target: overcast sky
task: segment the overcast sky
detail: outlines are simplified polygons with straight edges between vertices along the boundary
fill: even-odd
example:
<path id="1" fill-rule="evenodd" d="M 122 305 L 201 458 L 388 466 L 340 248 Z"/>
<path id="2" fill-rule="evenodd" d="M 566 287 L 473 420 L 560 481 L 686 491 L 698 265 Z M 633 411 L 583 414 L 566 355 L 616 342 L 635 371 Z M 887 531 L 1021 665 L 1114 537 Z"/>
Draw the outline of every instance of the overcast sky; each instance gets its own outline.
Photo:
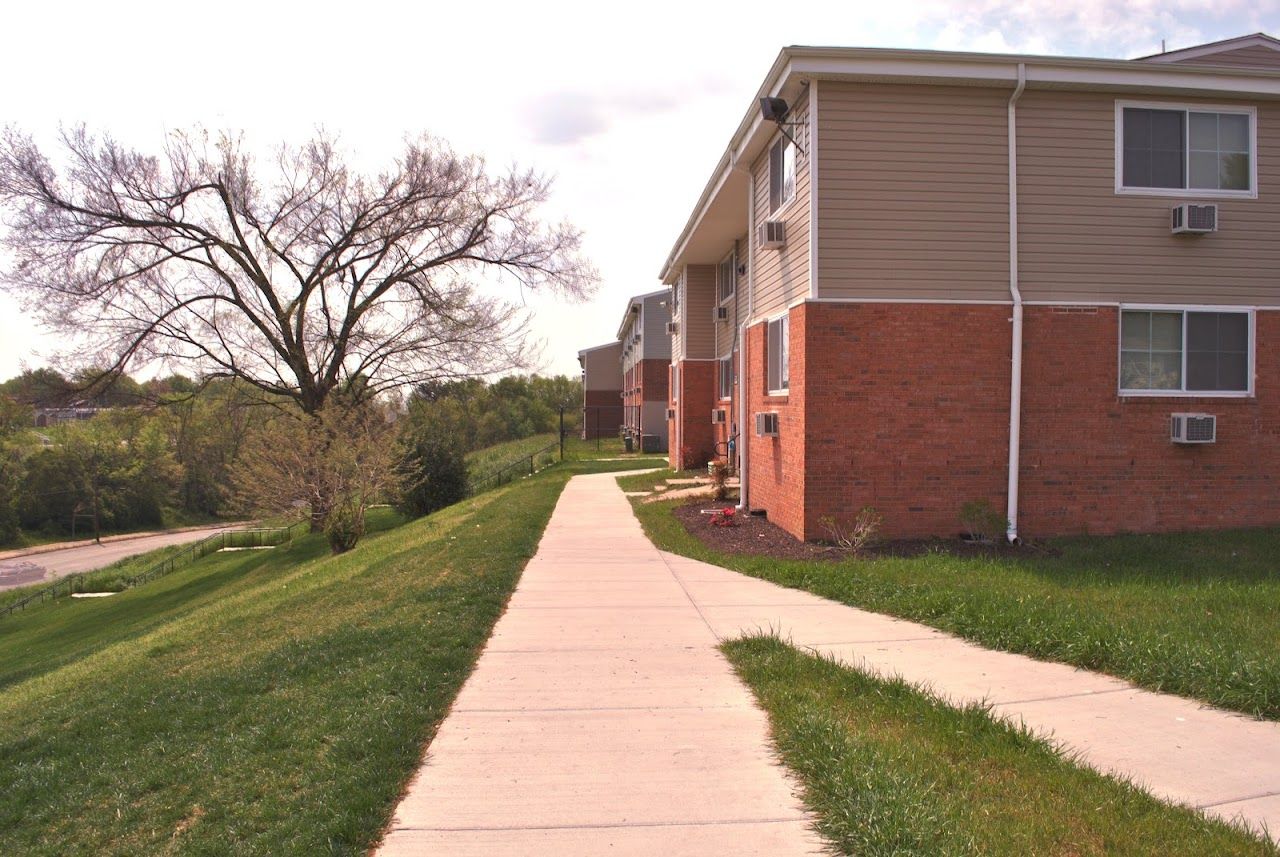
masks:
<path id="1" fill-rule="evenodd" d="M 781 46 L 791 44 L 980 50 L 1127 58 L 1190 45 L 1258 31 L 1280 32 L 1280 0 L 1128 0 L 1023 0 L 1019 2 L 841 2 L 700 4 L 693 2 L 386 2 L 139 2 L 25 3 L 8 5 L 0 61 L 0 120 L 47 138 L 62 124 L 84 122 L 145 150 L 156 150 L 166 131 L 192 125 L 245 130 L 256 144 L 305 139 L 320 124 L 337 133 L 359 163 L 375 168 L 393 156 L 405 135 L 428 131 L 499 166 L 515 161 L 556 176 L 552 214 L 567 216 L 586 232 L 586 251 L 604 276 L 599 292 L 583 305 L 535 297 L 532 303 L 546 371 L 577 374 L 576 351 L 612 338 L 628 295 L 660 288 L 656 275 L 714 166 Z M 13 301 L 0 294 L 0 380 L 56 350 L 57 341 L 38 332 Z"/>

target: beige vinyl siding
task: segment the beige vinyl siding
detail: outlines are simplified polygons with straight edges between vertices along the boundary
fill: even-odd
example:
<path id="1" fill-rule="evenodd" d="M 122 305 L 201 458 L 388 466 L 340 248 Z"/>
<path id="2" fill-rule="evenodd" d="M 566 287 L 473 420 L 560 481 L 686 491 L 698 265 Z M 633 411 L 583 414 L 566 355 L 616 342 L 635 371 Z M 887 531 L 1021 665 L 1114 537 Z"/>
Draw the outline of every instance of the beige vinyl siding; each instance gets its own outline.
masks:
<path id="1" fill-rule="evenodd" d="M 684 359 L 685 343 L 684 339 L 685 317 L 685 309 L 687 289 L 685 283 L 687 271 L 683 271 L 672 287 L 672 292 L 676 293 L 675 298 L 676 316 L 672 319 L 678 322 L 676 333 L 670 336 L 671 357 L 674 363 Z"/>
<path id="2" fill-rule="evenodd" d="M 1219 66 L 1237 68 L 1254 68 L 1275 69 L 1280 68 L 1280 51 L 1259 45 L 1256 45 L 1202 56 L 1169 61 L 1178 64 Z"/>
<path id="3" fill-rule="evenodd" d="M 1115 193 L 1115 96 L 1110 94 L 1028 91 L 1018 105 L 1020 281 L 1024 298 L 1029 301 L 1199 303 L 1280 305 L 1280 241 L 1275 240 L 1280 221 L 1280 106 L 1258 102 L 1258 199 L 1187 199 L 1218 204 L 1220 231 L 1206 236 L 1171 235 L 1170 210 L 1180 198 Z M 1126 100 L 1168 102 L 1173 106 L 1206 102 L 1196 100 L 1126 96 Z M 1254 106 L 1246 102 L 1215 100 L 1208 103 Z"/>
<path id="4" fill-rule="evenodd" d="M 734 296 L 726 303 L 730 315 L 725 321 L 715 321 L 715 356 L 720 357 L 729 356 L 737 333 L 736 324 L 741 321 L 745 321 L 746 301 L 748 285 L 748 275 L 738 273 Z M 746 264 L 746 256 L 748 244 L 747 236 L 743 235 L 735 243 L 736 260 L 735 264 L 739 266 Z"/>
<path id="5" fill-rule="evenodd" d="M 847 299 L 1008 300 L 1007 90 L 989 88 L 823 82 L 818 88 L 818 187 L 819 297 Z"/>
<path id="6" fill-rule="evenodd" d="M 756 241 L 752 239 L 755 295 L 752 313 L 756 319 L 778 312 L 795 300 L 809 296 L 809 263 L 810 181 L 809 156 L 796 151 L 796 191 L 793 199 L 772 216 L 769 210 L 770 197 L 769 154 L 773 144 L 772 140 L 752 166 L 756 226 L 768 219 L 783 219 L 786 224 L 786 246 L 778 250 L 766 250 L 755 247 Z M 789 122 L 796 123 L 788 128 L 807 153 L 808 102 L 806 96 L 798 100 Z"/>
<path id="7" fill-rule="evenodd" d="M 667 294 L 650 296 L 644 300 L 642 310 L 643 327 L 640 354 L 640 359 L 670 359 L 672 352 L 671 338 L 666 331 L 666 325 L 671 319 Z"/>
<path id="8" fill-rule="evenodd" d="M 622 386 L 621 342 L 611 346 L 594 349 L 582 355 L 584 389 L 590 391 L 595 390 L 620 391 Z"/>
<path id="9" fill-rule="evenodd" d="M 684 305 L 682 311 L 683 318 L 680 333 L 683 338 L 682 359 L 706 359 L 714 357 L 715 339 L 714 307 L 716 303 L 716 265 L 691 265 L 686 267 L 685 276 L 686 287 Z"/>

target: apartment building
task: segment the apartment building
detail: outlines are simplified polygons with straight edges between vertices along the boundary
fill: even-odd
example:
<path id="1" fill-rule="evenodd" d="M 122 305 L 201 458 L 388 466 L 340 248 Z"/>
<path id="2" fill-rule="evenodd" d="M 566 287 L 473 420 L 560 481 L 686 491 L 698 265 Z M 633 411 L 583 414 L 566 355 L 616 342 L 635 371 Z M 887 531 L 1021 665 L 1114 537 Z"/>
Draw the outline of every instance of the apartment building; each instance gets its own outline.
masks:
<path id="1" fill-rule="evenodd" d="M 584 440 L 618 436 L 623 422 L 623 391 L 622 346 L 621 340 L 611 342 L 578 351 L 578 360 L 582 369 L 581 373 L 583 396 L 580 437 Z"/>
<path id="2" fill-rule="evenodd" d="M 1009 538 L 1280 524 L 1280 198 L 1280 41 L 1259 34 L 1133 60 L 1118 60 L 902 50 L 794 47 L 783 49 L 738 127 L 661 270 L 672 311 L 670 429 L 673 464 L 697 467 L 709 457 L 728 459 L 742 472 L 743 503 L 801 538 L 822 537 L 821 519 L 876 506 L 889 537 L 952 535 L 964 503 L 984 499 L 1009 517 Z"/>
<path id="3" fill-rule="evenodd" d="M 632 440 L 635 448 L 648 452 L 664 452 L 668 450 L 668 422 L 667 415 L 670 373 L 672 369 L 671 353 L 669 291 L 664 289 L 630 298 L 617 333 L 617 340 L 621 348 L 623 420 L 623 434 Z"/>

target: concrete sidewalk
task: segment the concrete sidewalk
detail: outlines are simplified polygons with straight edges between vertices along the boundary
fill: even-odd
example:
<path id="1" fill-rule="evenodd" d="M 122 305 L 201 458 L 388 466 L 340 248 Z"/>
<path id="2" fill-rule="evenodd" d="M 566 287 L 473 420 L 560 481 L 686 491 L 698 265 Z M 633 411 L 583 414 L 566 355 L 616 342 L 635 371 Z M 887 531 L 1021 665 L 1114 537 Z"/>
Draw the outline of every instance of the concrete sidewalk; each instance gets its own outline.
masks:
<path id="1" fill-rule="evenodd" d="M 718 637 L 730 639 L 758 630 L 773 630 L 795 645 L 832 656 L 848 664 L 930 687 L 935 693 L 955 703 L 990 701 L 996 714 L 1021 722 L 1077 751 L 1083 761 L 1100 770 L 1131 778 L 1161 798 L 1199 808 L 1223 818 L 1241 820 L 1252 828 L 1280 833 L 1280 723 L 1254 720 L 1179 697 L 1141 690 L 1122 680 L 1024 656 L 989 650 L 922 625 L 858 609 L 666 552 L 663 556 Z"/>
<path id="2" fill-rule="evenodd" d="M 794 794 L 795 784 L 774 759 L 767 739 L 767 720 L 716 648 L 717 638 L 662 555 L 645 538 L 612 474 L 576 477 L 567 485 L 538 548 L 484 651 L 397 810 L 379 854 L 520 855 L 801 855 L 825 851 Z"/>

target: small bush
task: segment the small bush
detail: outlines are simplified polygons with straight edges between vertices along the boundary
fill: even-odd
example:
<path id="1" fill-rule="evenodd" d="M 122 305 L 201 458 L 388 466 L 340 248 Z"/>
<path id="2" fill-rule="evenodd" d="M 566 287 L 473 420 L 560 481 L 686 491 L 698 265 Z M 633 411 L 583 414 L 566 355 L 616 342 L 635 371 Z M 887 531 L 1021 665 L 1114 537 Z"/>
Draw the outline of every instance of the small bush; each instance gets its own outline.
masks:
<path id="1" fill-rule="evenodd" d="M 851 522 L 842 522 L 831 516 L 826 516 L 820 519 L 820 523 L 827 531 L 836 545 L 856 554 L 868 547 L 876 541 L 882 524 L 882 517 L 873 506 L 864 506 Z"/>
<path id="2" fill-rule="evenodd" d="M 714 462 L 709 465 L 710 474 L 712 478 L 715 491 L 714 496 L 717 501 L 722 501 L 726 499 L 728 494 L 727 481 L 729 474 L 729 468 L 727 464 L 723 462 Z"/>
<path id="3" fill-rule="evenodd" d="M 993 544 L 997 543 L 1007 532 L 1009 523 L 1007 518 L 995 509 L 986 499 L 967 502 L 963 505 L 960 512 L 960 521 L 968 538 L 972 541 Z"/>

